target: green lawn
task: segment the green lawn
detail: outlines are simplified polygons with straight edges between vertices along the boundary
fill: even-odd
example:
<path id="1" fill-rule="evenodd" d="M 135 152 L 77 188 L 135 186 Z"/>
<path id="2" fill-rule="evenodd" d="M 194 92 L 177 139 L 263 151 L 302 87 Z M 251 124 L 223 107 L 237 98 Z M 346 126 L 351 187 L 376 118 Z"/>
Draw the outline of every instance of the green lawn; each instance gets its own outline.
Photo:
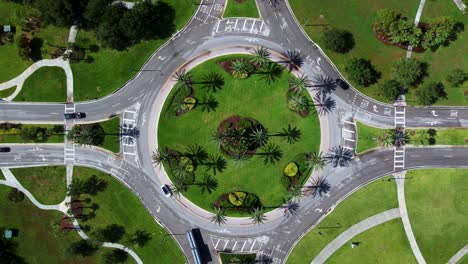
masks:
<path id="1" fill-rule="evenodd" d="M 468 20 L 467 16 L 463 14 L 451 0 L 439 0 L 437 1 L 426 1 L 423 12 L 421 17 L 421 21 L 426 22 L 435 17 L 440 16 L 451 16 L 457 21 L 465 24 L 465 30 L 458 35 L 458 39 L 446 47 L 441 47 L 435 52 L 426 52 L 422 54 L 417 54 L 413 53 L 413 58 L 420 59 L 429 64 L 428 76 L 423 82 L 436 81 L 443 81 L 448 98 L 439 100 L 436 105 L 468 105 L 468 81 L 462 87 L 454 88 L 445 82 L 446 75 L 452 70 L 456 68 L 464 69 L 468 74 L 468 56 L 461 55 L 466 53 L 466 43 L 468 39 L 468 31 L 466 28 L 468 25 Z M 411 100 L 415 100 L 414 94 L 410 94 L 407 98 L 408 104 L 416 104 Z"/>
<path id="2" fill-rule="evenodd" d="M 379 142 L 381 138 L 386 136 L 388 130 L 367 126 L 357 121 L 358 138 L 357 145 L 357 153 L 360 153 L 366 150 L 377 147 L 383 143 Z M 434 137 L 436 145 L 468 145 L 468 129 L 436 129 L 436 134 Z M 410 136 L 410 145 L 429 145 L 429 141 L 430 136 L 428 134 L 427 129 L 406 129 Z"/>
<path id="3" fill-rule="evenodd" d="M 328 50 L 324 50 L 343 75 L 347 77 L 344 67 L 348 60 L 354 57 L 370 59 L 374 68 L 382 74 L 379 82 L 366 88 L 354 84 L 352 85 L 365 94 L 381 101 L 388 102 L 383 96 L 379 89 L 384 80 L 391 78 L 391 73 L 388 66 L 394 61 L 405 57 L 406 51 L 396 47 L 383 45 L 372 33 L 372 26 L 377 10 L 384 8 L 390 8 L 414 21 L 414 19 L 420 1 L 414 0 L 403 1 L 399 0 L 372 0 L 350 1 L 330 0 L 326 1 L 316 0 L 289 0 L 291 7 L 300 23 L 312 40 L 322 47 L 324 46 L 321 38 L 323 30 L 323 24 L 341 29 L 346 30 L 352 33 L 355 41 L 355 46 L 348 54 L 341 54 Z"/>
<path id="4" fill-rule="evenodd" d="M 66 102 L 67 98 L 66 76 L 64 70 L 58 67 L 42 67 L 36 71 L 26 79 L 23 86 L 21 91 L 14 99 L 14 101 L 45 102 Z"/>
<path id="5" fill-rule="evenodd" d="M 220 106 L 213 112 L 208 113 L 201 111 L 201 106 L 197 106 L 192 110 L 182 115 L 175 117 L 169 103 L 170 99 L 166 101 L 159 123 L 158 142 L 161 149 L 167 147 L 175 150 L 184 152 L 187 146 L 197 144 L 205 148 L 208 154 L 218 154 L 223 156 L 227 162 L 227 167 L 223 172 L 213 175 L 218 181 L 219 187 L 210 194 L 202 194 L 197 186 L 191 186 L 184 195 L 194 203 L 207 210 L 212 210 L 214 202 L 222 195 L 234 191 L 245 191 L 257 195 L 265 207 L 270 210 L 281 205 L 287 193 L 287 188 L 284 184 L 283 168 L 291 161 L 296 161 L 306 153 L 318 150 L 320 142 L 320 129 L 317 115 L 311 111 L 308 117 L 303 118 L 296 113 L 289 110 L 287 104 L 288 79 L 290 75 L 284 70 L 277 82 L 273 82 L 269 85 L 255 74 L 244 80 L 233 79 L 221 66 L 215 63 L 220 60 L 244 57 L 239 55 L 234 55 L 214 59 L 200 65 L 191 71 L 194 81 L 195 96 L 199 101 L 206 95 L 212 93 L 202 88 L 200 81 L 204 75 L 214 71 L 222 75 L 225 83 L 222 89 L 213 94 Z M 300 140 L 294 144 L 289 144 L 278 137 L 270 136 L 268 143 L 278 144 L 283 153 L 283 157 L 273 165 L 265 165 L 262 157 L 254 156 L 243 163 L 235 162 L 232 158 L 220 151 L 212 139 L 212 135 L 217 129 L 221 121 L 234 115 L 238 115 L 242 117 L 251 117 L 259 121 L 267 129 L 269 134 L 274 134 L 280 132 L 289 125 L 298 128 L 302 134 Z M 206 166 L 200 165 L 195 172 L 195 181 L 199 181 L 206 172 Z M 168 97 L 172 98 L 175 88 Z M 309 175 L 304 171 L 304 179 Z M 229 211 L 231 215 L 239 212 Z M 171 172 L 167 165 L 166 171 Z M 262 152 L 258 148 L 257 153 Z"/>
<path id="6" fill-rule="evenodd" d="M 2 171 L 0 169 L 0 178 L 1 180 L 5 180 L 5 178 Z"/>
<path id="7" fill-rule="evenodd" d="M 19 168 L 11 169 L 11 171 L 20 183 L 41 203 L 48 205 L 61 203 L 65 199 L 66 193 L 66 172 L 65 167 L 61 166 L 46 166 L 42 167 L 37 167 Z"/>
<path id="8" fill-rule="evenodd" d="M 372 228 L 354 237 L 333 254 L 327 261 L 327 263 L 354 263 L 358 260 L 359 263 L 386 263 L 390 264 L 395 263 L 417 263 L 411 249 L 402 224 L 401 219 L 395 219 Z M 361 242 L 356 248 L 351 248 L 350 243 L 352 242 Z"/>
<path id="9" fill-rule="evenodd" d="M 306 263 L 310 263 L 319 252 L 330 242 L 347 229 L 357 223 L 373 215 L 398 207 L 395 181 L 386 181 L 392 177 L 390 176 L 369 184 L 350 196 L 336 207 L 322 222 L 301 239 L 301 240 L 295 247 L 288 258 L 287 263 L 295 263 L 299 264 Z"/>
<path id="10" fill-rule="evenodd" d="M 20 58 L 18 54 L 18 46 L 16 44 L 22 34 L 20 25 L 24 20 L 30 11 L 29 9 L 19 4 L 14 3 L 10 1 L 0 0 L 0 25 L 8 24 L 16 26 L 15 42 L 0 46 L 0 83 L 5 82 L 16 77 L 16 76 L 20 74 L 28 67 L 32 64 L 32 61 L 27 61 Z"/>
<path id="11" fill-rule="evenodd" d="M 118 133 L 119 133 L 120 119 L 116 117 L 109 120 L 100 123 L 100 124 L 103 128 L 106 135 L 104 138 L 104 142 L 98 147 L 101 147 L 111 151 L 117 154 L 120 150 L 120 145 Z"/>
<path id="12" fill-rule="evenodd" d="M 92 52 L 88 51 L 87 55 L 92 57 L 95 60 L 90 64 L 84 61 L 71 65 L 74 76 L 74 97 L 75 101 L 82 101 L 101 97 L 111 93 L 122 86 L 126 82 L 133 77 L 152 53 L 160 46 L 169 39 L 143 41 L 142 43 L 133 46 L 124 51 L 118 51 L 105 48 L 101 46 L 98 52 Z M 173 6 L 176 12 L 175 24 L 177 29 L 181 29 L 187 23 L 198 6 L 187 0 L 169 0 L 168 3 Z M 76 44 L 78 46 L 87 48 L 92 44 L 101 45 L 92 33 L 81 30 L 77 33 Z"/>
<path id="13" fill-rule="evenodd" d="M 13 86 L 15 87 L 9 88 L 5 90 L 0 91 L 0 99 L 3 98 L 5 98 L 11 95 L 15 91 L 16 87 L 17 86 Z"/>
<path id="14" fill-rule="evenodd" d="M 5 228 L 18 229 L 18 237 L 12 238 L 18 245 L 17 254 L 23 258 L 28 263 L 75 263 L 79 264 L 90 263 L 102 263 L 100 260 L 105 252 L 109 252 L 111 250 L 103 248 L 90 257 L 85 258 L 81 257 L 72 257 L 65 253 L 66 248 L 72 243 L 81 239 L 76 232 L 71 231 L 64 236 L 56 236 L 53 228 L 52 223 L 59 220 L 63 217 L 62 213 L 55 211 L 49 211 L 41 210 L 36 207 L 29 201 L 27 197 L 20 203 L 12 203 L 7 199 L 7 195 L 11 188 L 2 185 L 0 188 L 0 221 L 0 227 Z"/>
<path id="15" fill-rule="evenodd" d="M 227 5 L 224 12 L 223 17 L 244 17 L 259 18 L 259 15 L 255 1 L 256 0 L 228 0 Z"/>
<path id="16" fill-rule="evenodd" d="M 64 139 L 63 132 L 55 133 L 53 130 L 56 125 L 34 125 L 22 124 L 21 129 L 30 129 L 34 131 L 38 130 L 47 129 L 46 136 L 41 139 L 38 138 L 24 139 L 20 136 L 21 130 L 16 129 L 7 131 L 0 129 L 0 143 L 58 143 L 63 143 Z M 62 127 L 64 126 L 59 126 Z"/>
<path id="17" fill-rule="evenodd" d="M 411 225 L 419 247 L 426 260 L 432 263 L 445 263 L 457 252 L 468 243 L 468 222 L 466 221 L 468 214 L 468 203 L 466 198 L 468 194 L 466 182 L 468 175 L 468 169 L 429 169 L 421 170 L 409 171 L 406 177 L 411 179 L 406 181 L 405 192 L 408 212 Z"/>
<path id="18" fill-rule="evenodd" d="M 144 263 L 152 263 L 156 260 L 161 263 L 183 263 L 185 260 L 176 243 L 161 226 L 159 226 L 141 203 L 137 197 L 122 184 L 111 176 L 96 170 L 82 167 L 74 167 L 74 177 L 84 179 L 94 175 L 108 182 L 106 189 L 95 196 L 89 196 L 85 195 L 79 196 L 82 200 L 87 197 L 91 198 L 91 203 L 99 204 L 99 208 L 95 211 L 96 217 L 84 222 L 80 220 L 80 224 L 90 226 L 90 231 L 86 233 L 92 236 L 92 232 L 98 228 L 106 226 L 110 224 L 124 225 L 126 234 L 132 234 L 137 230 L 143 230 L 151 233 L 152 237 L 148 244 L 142 247 L 132 247 Z M 93 210 L 89 208 L 85 208 L 83 213 L 87 214 Z M 123 238 L 120 243 L 128 246 Z"/>

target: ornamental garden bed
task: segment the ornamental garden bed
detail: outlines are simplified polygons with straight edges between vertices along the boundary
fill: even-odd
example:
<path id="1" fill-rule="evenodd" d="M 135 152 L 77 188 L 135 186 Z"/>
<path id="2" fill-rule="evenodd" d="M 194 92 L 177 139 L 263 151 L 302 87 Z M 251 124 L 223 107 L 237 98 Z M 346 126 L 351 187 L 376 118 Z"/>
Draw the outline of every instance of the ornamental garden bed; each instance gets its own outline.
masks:
<path id="1" fill-rule="evenodd" d="M 283 171 L 288 162 L 295 161 L 303 168 L 297 156 L 305 157 L 306 153 L 318 151 L 320 142 L 320 130 L 318 117 L 314 110 L 304 117 L 289 109 L 287 97 L 289 89 L 289 79 L 293 77 L 287 70 L 275 63 L 269 61 L 265 67 L 250 62 L 253 56 L 245 55 L 229 55 L 210 60 L 187 72 L 190 78 L 185 78 L 187 85 L 180 79 L 167 98 L 158 125 L 158 149 L 153 156 L 163 159 L 157 163 L 163 166 L 174 184 L 183 195 L 202 208 L 212 212 L 215 204 L 226 208 L 229 216 L 246 216 L 252 207 L 245 202 L 240 206 L 235 206 L 229 202 L 229 194 L 235 191 L 246 192 L 245 201 L 256 196 L 260 205 L 271 210 L 282 205 L 288 194 L 288 188 L 284 187 Z M 196 105 L 182 115 L 177 115 L 177 104 L 174 95 L 185 86 L 192 87 Z M 180 156 L 189 157 L 193 163 L 193 171 L 189 174 L 180 169 Z M 311 173 L 303 171 L 299 180 L 301 184 Z M 246 62 L 245 71 L 239 71 L 238 61 Z M 307 91 L 304 95 L 308 102 L 313 102 Z"/>

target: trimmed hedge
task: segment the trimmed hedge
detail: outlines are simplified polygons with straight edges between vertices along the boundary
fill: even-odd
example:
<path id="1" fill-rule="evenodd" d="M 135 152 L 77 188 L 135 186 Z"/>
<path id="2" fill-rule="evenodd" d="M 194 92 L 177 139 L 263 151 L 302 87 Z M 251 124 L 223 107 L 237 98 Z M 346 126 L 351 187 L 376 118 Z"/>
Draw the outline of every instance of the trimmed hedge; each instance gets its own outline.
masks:
<path id="1" fill-rule="evenodd" d="M 237 207 L 242 206 L 247 195 L 245 192 L 237 191 L 236 191 L 229 194 L 229 202 L 233 205 Z"/>
<path id="2" fill-rule="evenodd" d="M 294 162 L 289 162 L 291 163 L 288 163 L 284 170 L 284 174 L 289 177 L 293 177 L 297 175 L 299 171 L 299 169 L 298 165 Z"/>

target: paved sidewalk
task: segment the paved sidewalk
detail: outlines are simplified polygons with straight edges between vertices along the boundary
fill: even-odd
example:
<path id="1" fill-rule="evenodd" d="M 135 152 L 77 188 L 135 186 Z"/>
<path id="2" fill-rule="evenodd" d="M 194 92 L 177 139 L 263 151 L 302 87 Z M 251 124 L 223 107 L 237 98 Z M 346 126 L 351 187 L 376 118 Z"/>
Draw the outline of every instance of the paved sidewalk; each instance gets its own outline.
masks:
<path id="1" fill-rule="evenodd" d="M 408 215 L 407 211 L 406 204 L 404 189 L 404 179 L 407 171 L 402 171 L 394 174 L 394 175 L 397 186 L 398 201 L 400 213 L 402 220 L 404 228 L 406 234 L 412 250 L 415 257 L 420 264 L 426 263 L 421 253 L 416 240 L 413 233 Z"/>
<path id="2" fill-rule="evenodd" d="M 418 26 L 421 15 L 424 7 L 425 3 L 426 0 L 421 0 L 419 5 L 417 13 L 415 18 L 414 25 L 416 27 Z M 408 45 L 406 57 L 408 60 L 411 57 L 412 53 L 413 46 L 411 44 L 409 47 Z"/>
<path id="3" fill-rule="evenodd" d="M 311 263 L 315 264 L 324 263 L 329 257 L 350 240 L 354 237 L 363 232 L 374 227 L 383 223 L 400 217 L 400 213 L 398 208 L 394 208 L 389 210 L 370 217 L 356 224 L 349 228 L 332 241 L 315 257 Z"/>
<path id="4" fill-rule="evenodd" d="M 468 254 L 468 245 L 466 245 L 456 253 L 448 262 L 448 264 L 454 264 L 458 262 L 461 259 L 467 254 Z"/>
<path id="5" fill-rule="evenodd" d="M 466 9 L 466 5 L 461 1 L 463 0 L 454 0 L 454 1 L 458 8 L 459 9 L 462 11 L 464 11 Z"/>

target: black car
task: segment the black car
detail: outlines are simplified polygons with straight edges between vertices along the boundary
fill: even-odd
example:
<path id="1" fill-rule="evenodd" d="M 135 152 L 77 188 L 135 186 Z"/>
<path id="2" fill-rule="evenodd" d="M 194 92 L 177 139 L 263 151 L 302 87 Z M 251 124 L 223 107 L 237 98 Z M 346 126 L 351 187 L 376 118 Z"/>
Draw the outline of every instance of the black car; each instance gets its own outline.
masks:
<path id="1" fill-rule="evenodd" d="M 86 113 L 82 112 L 77 112 L 73 113 L 65 113 L 64 115 L 65 119 L 81 119 L 86 117 Z"/>
<path id="2" fill-rule="evenodd" d="M 0 152 L 10 152 L 11 151 L 10 147 L 0 147 Z"/>
<path id="3" fill-rule="evenodd" d="M 346 90 L 350 87 L 349 86 L 346 82 L 341 79 L 336 79 L 336 84 L 343 89 Z"/>

